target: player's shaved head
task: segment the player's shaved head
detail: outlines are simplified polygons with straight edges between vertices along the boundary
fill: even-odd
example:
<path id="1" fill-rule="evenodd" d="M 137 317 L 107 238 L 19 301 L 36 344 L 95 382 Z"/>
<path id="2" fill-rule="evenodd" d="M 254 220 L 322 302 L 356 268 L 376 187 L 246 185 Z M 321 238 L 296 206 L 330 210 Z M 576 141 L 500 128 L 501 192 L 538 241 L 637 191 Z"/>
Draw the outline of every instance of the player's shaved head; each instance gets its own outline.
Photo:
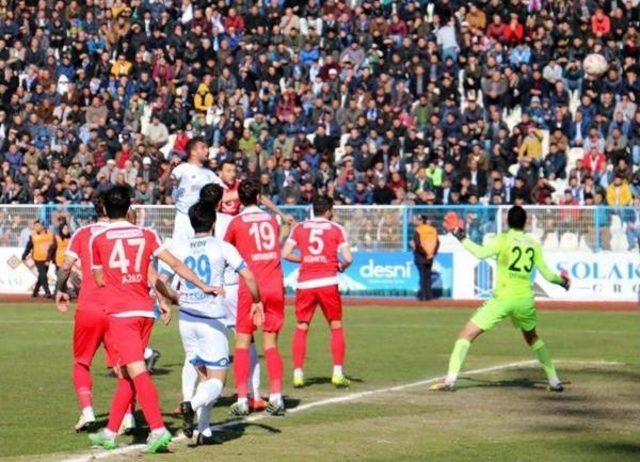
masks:
<path id="1" fill-rule="evenodd" d="M 108 219 L 125 219 L 131 204 L 131 193 L 129 185 L 119 185 L 111 188 L 104 195 L 104 205 Z"/>
<path id="2" fill-rule="evenodd" d="M 257 205 L 259 197 L 260 191 L 260 186 L 256 181 L 247 179 L 242 181 L 239 186 L 238 191 L 238 195 L 239 199 L 243 206 Z"/>
<path id="3" fill-rule="evenodd" d="M 104 193 L 99 191 L 94 194 L 92 198 L 92 203 L 96 212 L 98 218 L 102 218 L 106 217 L 106 212 L 104 198 Z"/>
<path id="4" fill-rule="evenodd" d="M 216 218 L 216 214 L 214 208 L 208 203 L 201 201 L 199 201 L 188 209 L 188 214 L 191 225 L 195 233 L 206 233 L 211 232 L 214 226 Z"/>
<path id="5" fill-rule="evenodd" d="M 222 199 L 224 191 L 220 185 L 214 183 L 210 183 L 201 188 L 199 199 L 202 202 L 206 203 L 214 209 L 218 207 L 219 204 Z"/>
<path id="6" fill-rule="evenodd" d="M 527 215 L 525 209 L 519 205 L 515 205 L 508 211 L 508 215 L 507 220 L 509 228 L 513 229 L 522 230 L 525 228 L 526 223 L 527 219 Z"/>
<path id="7" fill-rule="evenodd" d="M 316 196 L 313 200 L 313 210 L 314 216 L 324 216 L 328 212 L 332 211 L 333 207 L 333 199 L 323 196 Z"/>

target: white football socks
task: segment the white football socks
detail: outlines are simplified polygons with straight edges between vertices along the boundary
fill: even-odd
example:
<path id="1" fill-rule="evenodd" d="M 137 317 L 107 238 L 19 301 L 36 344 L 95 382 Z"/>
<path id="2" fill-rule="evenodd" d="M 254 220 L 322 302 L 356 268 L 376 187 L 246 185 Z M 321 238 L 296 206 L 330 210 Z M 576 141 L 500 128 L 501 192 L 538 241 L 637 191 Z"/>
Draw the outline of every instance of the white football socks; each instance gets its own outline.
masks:
<path id="1" fill-rule="evenodd" d="M 145 360 L 149 359 L 152 355 L 153 354 L 153 350 L 150 348 L 145 348 L 144 353 L 143 355 Z"/>
<path id="2" fill-rule="evenodd" d="M 334 365 L 333 370 L 333 375 L 336 376 L 342 376 L 344 375 L 343 370 L 343 366 L 339 365 Z"/>
<path id="3" fill-rule="evenodd" d="M 449 373 L 446 377 L 445 379 L 445 383 L 448 385 L 455 385 L 456 382 L 458 377 L 458 374 L 454 373 Z"/>
<path id="4" fill-rule="evenodd" d="M 198 373 L 195 367 L 190 363 L 188 359 L 185 359 L 182 370 L 182 389 L 183 401 L 190 401 L 194 395 L 195 390 L 198 379 Z"/>
<path id="5" fill-rule="evenodd" d="M 201 382 L 198 386 L 195 394 L 191 400 L 191 405 L 194 410 L 213 403 L 220 395 L 224 385 L 219 379 L 214 378 Z"/>
<path id="6" fill-rule="evenodd" d="M 81 412 L 82 412 L 82 415 L 86 421 L 96 421 L 95 416 L 93 408 L 90 406 L 86 406 L 88 407 L 83 408 Z"/>
<path id="7" fill-rule="evenodd" d="M 260 398 L 261 367 L 260 365 L 259 358 L 255 342 L 252 342 L 249 347 L 250 359 L 250 382 L 248 388 L 252 393 L 253 397 L 256 399 Z"/>
<path id="8" fill-rule="evenodd" d="M 214 403 L 207 404 L 209 405 L 199 407 L 197 412 L 198 420 L 198 433 L 209 438 L 212 434 L 210 424 L 210 420 L 212 408 Z"/>

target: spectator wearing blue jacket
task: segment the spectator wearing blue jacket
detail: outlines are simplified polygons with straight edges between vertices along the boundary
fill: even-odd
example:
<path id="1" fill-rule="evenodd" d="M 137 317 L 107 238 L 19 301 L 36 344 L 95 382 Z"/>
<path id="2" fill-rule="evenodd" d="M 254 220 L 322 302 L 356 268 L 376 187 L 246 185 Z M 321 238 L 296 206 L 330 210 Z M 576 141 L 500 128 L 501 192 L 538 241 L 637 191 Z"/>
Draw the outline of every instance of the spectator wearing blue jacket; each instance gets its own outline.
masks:
<path id="1" fill-rule="evenodd" d="M 8 162 L 10 166 L 11 170 L 14 174 L 18 171 L 23 162 L 24 154 L 23 152 L 19 150 L 18 146 L 14 143 L 12 143 L 4 154 L 4 160 Z"/>

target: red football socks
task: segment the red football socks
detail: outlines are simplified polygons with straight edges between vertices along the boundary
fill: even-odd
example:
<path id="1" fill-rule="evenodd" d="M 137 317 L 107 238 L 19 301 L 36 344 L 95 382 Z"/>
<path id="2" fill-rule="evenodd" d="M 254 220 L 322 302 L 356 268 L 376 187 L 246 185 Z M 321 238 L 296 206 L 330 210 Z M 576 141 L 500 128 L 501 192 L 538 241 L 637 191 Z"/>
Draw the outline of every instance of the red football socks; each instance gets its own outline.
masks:
<path id="1" fill-rule="evenodd" d="M 248 348 L 236 348 L 234 354 L 234 360 L 233 367 L 236 383 L 236 391 L 239 398 L 245 398 L 248 394 L 248 383 L 250 371 L 250 353 Z"/>
<path id="2" fill-rule="evenodd" d="M 292 355 L 293 363 L 295 369 L 302 369 L 303 367 L 306 354 L 307 342 L 307 338 L 308 330 L 304 329 L 296 328 L 294 332 L 292 351 Z"/>
<path id="3" fill-rule="evenodd" d="M 265 359 L 269 380 L 271 394 L 280 394 L 282 386 L 283 374 L 284 367 L 282 358 L 277 348 L 273 347 L 265 350 Z"/>
<path id="4" fill-rule="evenodd" d="M 77 363 L 74 363 L 73 370 L 73 382 L 79 404 L 81 409 L 92 406 L 92 377 L 90 373 L 89 368 L 85 365 Z"/>
<path id="5" fill-rule="evenodd" d="M 133 382 L 135 389 L 135 395 L 145 418 L 151 430 L 156 430 L 164 427 L 164 422 L 160 410 L 157 391 L 150 376 L 146 371 L 133 378 Z M 130 399 L 126 404 L 126 410 L 132 404 Z"/>
<path id="6" fill-rule="evenodd" d="M 127 378 L 119 378 L 109 414 L 109 420 L 106 428 L 117 434 L 125 414 L 131 409 L 131 404 L 134 398 L 134 385 L 131 379 Z"/>
<path id="7" fill-rule="evenodd" d="M 331 329 L 331 348 L 334 366 L 342 366 L 344 362 L 345 352 L 346 349 L 344 332 L 343 328 L 337 328 Z"/>

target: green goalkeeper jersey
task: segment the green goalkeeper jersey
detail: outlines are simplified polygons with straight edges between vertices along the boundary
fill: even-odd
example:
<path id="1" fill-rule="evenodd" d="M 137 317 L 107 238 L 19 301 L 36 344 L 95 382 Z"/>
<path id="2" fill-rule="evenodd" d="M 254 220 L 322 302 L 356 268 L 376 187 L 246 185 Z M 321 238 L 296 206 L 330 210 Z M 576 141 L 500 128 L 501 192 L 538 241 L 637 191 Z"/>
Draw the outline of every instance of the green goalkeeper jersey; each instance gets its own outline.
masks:
<path id="1" fill-rule="evenodd" d="M 505 233 L 501 233 L 489 244 L 481 246 L 467 238 L 462 241 L 463 246 L 479 259 L 484 259 L 495 256 L 497 260 L 497 281 L 493 296 L 501 298 L 533 298 L 532 283 L 533 268 L 537 269 L 546 280 L 555 284 L 561 284 L 562 278 L 551 270 L 544 261 L 540 245 L 529 235 L 519 230 L 512 230 Z"/>

